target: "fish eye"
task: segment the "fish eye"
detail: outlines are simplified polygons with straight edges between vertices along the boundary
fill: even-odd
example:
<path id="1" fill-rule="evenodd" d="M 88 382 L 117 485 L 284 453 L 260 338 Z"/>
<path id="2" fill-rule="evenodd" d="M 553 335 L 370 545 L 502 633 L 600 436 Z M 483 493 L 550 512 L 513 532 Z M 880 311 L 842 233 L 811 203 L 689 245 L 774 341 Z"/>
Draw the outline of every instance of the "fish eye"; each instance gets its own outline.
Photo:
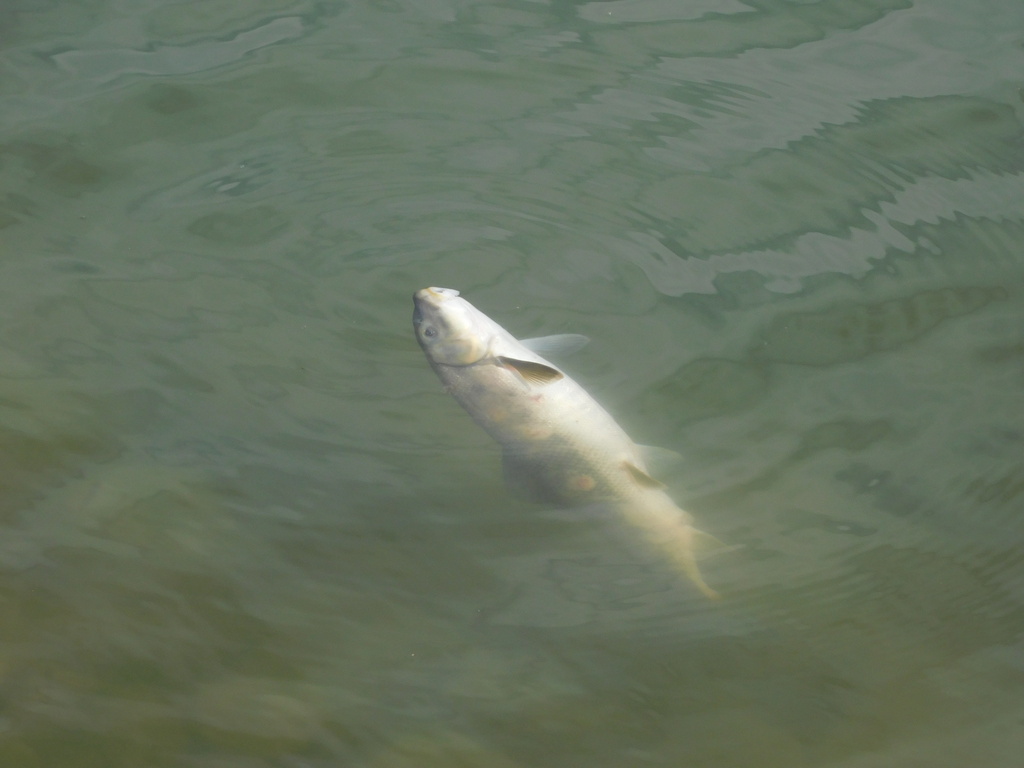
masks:
<path id="1" fill-rule="evenodd" d="M 436 337 L 438 333 L 436 328 L 432 326 L 425 326 L 422 331 L 422 335 L 427 338 L 432 338 Z"/>

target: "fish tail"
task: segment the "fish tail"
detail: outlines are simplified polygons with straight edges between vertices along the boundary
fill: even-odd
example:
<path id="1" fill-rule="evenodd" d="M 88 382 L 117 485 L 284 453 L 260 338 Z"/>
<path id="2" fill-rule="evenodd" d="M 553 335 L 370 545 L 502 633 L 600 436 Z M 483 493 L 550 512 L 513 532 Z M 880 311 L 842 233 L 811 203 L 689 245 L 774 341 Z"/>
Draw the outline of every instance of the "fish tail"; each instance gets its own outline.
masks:
<path id="1" fill-rule="evenodd" d="M 695 539 L 702 533 L 691 526 L 687 525 L 680 531 L 679 540 L 677 546 L 673 547 L 673 554 L 680 564 L 684 572 L 708 599 L 719 600 L 721 596 L 705 582 L 700 572 L 695 555 Z"/>
<path id="2" fill-rule="evenodd" d="M 663 493 L 648 498 L 646 503 L 624 505 L 621 509 L 627 519 L 645 531 L 651 543 L 662 549 L 706 597 L 717 600 L 721 596 L 704 581 L 697 563 L 696 550 L 723 548 L 724 544 L 716 538 L 693 527 L 688 514 L 679 508 Z"/>

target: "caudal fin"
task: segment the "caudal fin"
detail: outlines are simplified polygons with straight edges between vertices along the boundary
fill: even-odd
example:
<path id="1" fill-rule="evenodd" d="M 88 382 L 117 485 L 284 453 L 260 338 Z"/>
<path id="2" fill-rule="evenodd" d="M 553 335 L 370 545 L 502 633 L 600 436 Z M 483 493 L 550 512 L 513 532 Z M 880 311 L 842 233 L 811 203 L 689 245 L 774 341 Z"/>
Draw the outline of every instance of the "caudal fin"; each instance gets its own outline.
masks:
<path id="1" fill-rule="evenodd" d="M 689 515 L 674 504 L 665 494 L 655 493 L 644 496 L 641 502 L 622 505 L 620 509 L 625 518 L 645 531 L 650 541 L 668 555 L 672 560 L 700 590 L 709 599 L 719 599 L 719 594 L 706 583 L 700 573 L 696 558 L 696 552 L 724 548 L 724 544 L 714 537 L 691 527 Z"/>
<path id="2" fill-rule="evenodd" d="M 724 546 L 719 540 L 686 524 L 678 533 L 675 541 L 671 542 L 671 553 L 676 561 L 680 564 L 684 572 L 708 599 L 720 600 L 720 595 L 705 582 L 701 574 L 696 560 L 695 551 L 700 543 L 705 541 L 709 543 L 714 542 L 715 546 Z"/>

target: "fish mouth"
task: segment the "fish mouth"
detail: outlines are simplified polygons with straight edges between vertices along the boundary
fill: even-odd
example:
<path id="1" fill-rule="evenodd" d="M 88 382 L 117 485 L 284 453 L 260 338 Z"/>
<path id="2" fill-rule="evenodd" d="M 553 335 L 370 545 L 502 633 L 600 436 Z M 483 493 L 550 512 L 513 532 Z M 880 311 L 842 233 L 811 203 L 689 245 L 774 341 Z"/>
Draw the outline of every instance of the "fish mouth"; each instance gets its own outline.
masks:
<path id="1" fill-rule="evenodd" d="M 425 313 L 434 310 L 444 302 L 459 296 L 459 291 L 450 288 L 428 287 L 419 290 L 414 293 L 414 323 L 418 325 L 422 320 Z"/>
<path id="2" fill-rule="evenodd" d="M 448 299 L 456 297 L 461 294 L 458 290 L 449 288 L 433 287 L 429 287 L 418 290 L 414 295 L 415 302 L 424 302 L 436 305 Z"/>
<path id="3" fill-rule="evenodd" d="M 437 287 L 427 287 L 414 292 L 414 307 L 413 324 L 419 326 L 427 315 L 436 317 L 440 305 L 449 300 L 459 296 L 459 291 L 454 289 Z"/>

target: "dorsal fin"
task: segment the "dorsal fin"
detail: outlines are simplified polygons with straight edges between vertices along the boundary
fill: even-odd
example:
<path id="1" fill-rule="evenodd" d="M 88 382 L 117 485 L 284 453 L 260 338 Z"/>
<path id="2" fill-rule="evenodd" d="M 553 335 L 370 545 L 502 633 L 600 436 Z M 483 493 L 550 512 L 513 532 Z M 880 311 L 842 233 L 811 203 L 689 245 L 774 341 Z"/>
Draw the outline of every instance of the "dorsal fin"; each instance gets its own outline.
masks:
<path id="1" fill-rule="evenodd" d="M 664 484 L 649 475 L 630 461 L 623 461 L 623 467 L 638 484 L 645 488 L 661 490 L 667 488 Z"/>
<path id="2" fill-rule="evenodd" d="M 496 359 L 500 364 L 518 373 L 528 383 L 536 385 L 544 385 L 552 383 L 565 377 L 560 371 L 546 364 L 500 356 Z"/>

